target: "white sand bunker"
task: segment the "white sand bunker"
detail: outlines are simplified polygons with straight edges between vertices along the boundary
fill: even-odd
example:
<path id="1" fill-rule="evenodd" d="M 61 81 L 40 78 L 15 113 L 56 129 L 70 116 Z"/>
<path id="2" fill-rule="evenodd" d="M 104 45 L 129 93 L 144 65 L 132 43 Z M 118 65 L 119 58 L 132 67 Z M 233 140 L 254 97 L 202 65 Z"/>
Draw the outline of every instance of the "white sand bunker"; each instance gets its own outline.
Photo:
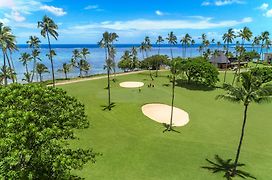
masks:
<path id="1" fill-rule="evenodd" d="M 160 123 L 163 123 L 170 124 L 171 110 L 171 106 L 163 104 L 147 104 L 143 106 L 142 107 L 142 111 L 144 114 L 145 115 L 151 119 Z M 173 112 L 173 126 L 182 126 L 186 125 L 189 121 L 189 117 L 188 113 L 178 108 L 174 107 Z"/>
<path id="2" fill-rule="evenodd" d="M 128 88 L 138 88 L 144 86 L 144 83 L 142 82 L 134 82 L 130 81 L 132 82 L 123 82 L 119 84 L 121 87 Z"/>

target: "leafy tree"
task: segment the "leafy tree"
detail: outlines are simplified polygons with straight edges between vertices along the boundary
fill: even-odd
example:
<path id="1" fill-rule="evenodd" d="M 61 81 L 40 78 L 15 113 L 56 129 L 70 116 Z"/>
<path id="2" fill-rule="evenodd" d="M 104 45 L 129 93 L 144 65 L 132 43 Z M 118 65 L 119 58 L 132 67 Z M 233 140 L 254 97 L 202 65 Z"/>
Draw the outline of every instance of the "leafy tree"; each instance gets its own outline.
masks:
<path id="1" fill-rule="evenodd" d="M 200 57 L 196 57 L 198 58 L 192 58 L 185 60 L 183 60 L 182 67 L 181 65 L 182 70 L 185 74 L 189 83 L 193 82 L 198 83 L 200 83 L 209 86 L 214 86 L 219 80 L 218 76 L 220 74 L 219 73 L 216 67 L 215 67 L 205 59 Z"/>
<path id="2" fill-rule="evenodd" d="M 81 129 L 88 128 L 89 124 L 83 105 L 73 97 L 67 95 L 63 90 L 50 87 L 46 87 L 38 85 L 26 85 L 14 84 L 7 87 L 0 87 L 0 107 L 1 111 L 0 122 L 0 160 L 0 179 L 50 179 L 54 180 L 61 179 L 80 179 L 71 173 L 71 170 L 83 168 L 81 167 L 89 161 L 95 162 L 95 158 L 97 154 L 90 149 L 85 150 L 80 148 L 74 149 L 69 148 L 69 144 L 67 140 L 76 138 L 74 132 L 75 129 Z"/>
<path id="3" fill-rule="evenodd" d="M 51 35 L 56 41 L 58 37 L 58 35 L 57 31 L 58 27 L 52 19 L 47 16 L 44 16 L 42 20 L 38 22 L 38 28 L 41 28 L 41 35 L 45 38 L 47 38 L 49 50 L 49 53 L 48 53 L 51 64 L 52 77 L 53 81 L 53 87 L 55 87 L 55 81 L 54 66 L 52 54 L 52 50 L 51 46 L 50 37 Z"/>
<path id="4" fill-rule="evenodd" d="M 226 50 L 227 48 L 226 53 L 226 55 L 227 57 L 225 71 L 224 75 L 224 79 L 223 83 L 227 82 L 226 81 L 227 69 L 228 60 L 229 56 L 228 57 L 229 53 L 229 45 L 234 41 L 235 37 L 234 31 L 231 27 L 229 30 L 228 28 L 228 32 L 224 34 L 222 38 L 225 44 L 226 43 L 227 43 Z"/>
<path id="5" fill-rule="evenodd" d="M 42 76 L 42 74 L 47 73 L 49 73 L 48 69 L 45 65 L 41 63 L 37 63 L 36 68 L 36 70 L 40 78 L 40 82 L 42 82 L 43 81 Z"/>
<path id="6" fill-rule="evenodd" d="M 118 67 L 123 70 L 126 71 L 131 70 L 132 68 L 132 58 L 130 52 L 131 51 L 126 50 L 121 58 L 121 59 L 118 64 Z"/>
<path id="7" fill-rule="evenodd" d="M 234 163 L 233 167 L 231 170 L 231 176 L 233 177 L 237 175 L 237 168 L 243 140 L 245 131 L 245 128 L 247 120 L 247 114 L 249 105 L 253 102 L 257 103 L 261 103 L 268 102 L 271 100 L 272 90 L 272 85 L 267 84 L 263 82 L 263 77 L 257 76 L 253 76 L 255 75 L 251 72 L 245 72 L 241 73 L 241 83 L 236 87 L 228 84 L 224 84 L 224 88 L 227 92 L 226 94 L 217 96 L 217 99 L 224 99 L 232 102 L 239 103 L 243 103 L 244 107 L 243 123 L 242 126 L 241 134 Z"/>
<path id="8" fill-rule="evenodd" d="M 67 63 L 63 63 L 62 66 L 62 68 L 57 70 L 59 71 L 57 72 L 61 72 L 64 73 L 65 77 L 65 79 L 69 79 L 68 78 L 67 74 L 71 71 L 72 67 L 71 69 L 72 65 Z"/>

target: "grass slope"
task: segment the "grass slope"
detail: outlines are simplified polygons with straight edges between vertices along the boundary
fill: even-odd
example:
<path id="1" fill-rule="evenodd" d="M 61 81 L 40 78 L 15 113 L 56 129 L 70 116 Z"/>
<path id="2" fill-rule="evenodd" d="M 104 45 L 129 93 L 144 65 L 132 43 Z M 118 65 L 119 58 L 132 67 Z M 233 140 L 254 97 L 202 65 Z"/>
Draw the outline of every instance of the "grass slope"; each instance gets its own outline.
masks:
<path id="1" fill-rule="evenodd" d="M 106 105 L 107 99 L 106 79 L 83 82 L 60 86 L 71 95 L 76 97 L 86 105 L 86 109 L 91 125 L 89 129 L 78 131 L 77 135 L 80 139 L 71 142 L 72 147 L 92 148 L 96 151 L 104 154 L 97 158 L 97 164 L 87 164 L 83 170 L 75 172 L 85 178 L 90 179 L 130 180 L 134 179 L 149 180 L 165 179 L 170 180 L 180 179 L 209 180 L 223 179 L 221 175 L 214 175 L 200 167 L 207 164 L 205 158 L 213 159 L 214 155 L 218 154 L 226 159 L 234 158 L 239 139 L 242 120 L 243 104 L 233 104 L 229 102 L 215 100 L 215 96 L 224 92 L 220 89 L 213 90 L 197 89 L 193 87 L 177 87 L 175 106 L 183 109 L 190 114 L 190 122 L 185 127 L 175 128 L 181 133 L 162 133 L 164 127 L 160 124 L 145 117 L 141 111 L 141 105 L 148 103 L 157 102 L 171 104 L 171 86 L 167 87 L 162 84 L 169 84 L 167 77 L 167 72 L 160 72 L 160 77 L 155 79 L 155 88 L 143 87 L 140 94 L 137 89 L 127 89 L 119 87 L 119 83 L 123 81 L 142 81 L 149 84 L 149 72 L 118 77 L 118 83 L 112 83 L 112 97 L 116 105 L 111 112 L 103 111 L 101 105 Z M 272 125 L 271 104 L 259 105 L 254 104 L 249 107 L 248 122 L 240 160 L 247 165 L 245 169 L 261 180 L 271 179 L 272 173 Z M 228 81 L 232 81 L 232 74 L 228 72 Z"/>

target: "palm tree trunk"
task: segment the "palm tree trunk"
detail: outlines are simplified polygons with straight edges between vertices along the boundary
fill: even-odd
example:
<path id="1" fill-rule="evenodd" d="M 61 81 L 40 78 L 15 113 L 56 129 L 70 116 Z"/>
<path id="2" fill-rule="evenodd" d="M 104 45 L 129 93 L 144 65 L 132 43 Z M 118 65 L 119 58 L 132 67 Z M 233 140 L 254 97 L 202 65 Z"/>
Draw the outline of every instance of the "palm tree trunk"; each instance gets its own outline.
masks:
<path id="1" fill-rule="evenodd" d="M 36 57 L 34 57 L 33 66 L 33 70 L 31 78 L 31 82 L 33 82 L 34 77 L 36 68 Z"/>
<path id="2" fill-rule="evenodd" d="M 65 76 L 66 81 L 68 79 L 67 74 L 67 72 L 64 72 Z"/>
<path id="3" fill-rule="evenodd" d="M 186 45 L 185 48 L 184 56 L 186 59 Z"/>
<path id="4" fill-rule="evenodd" d="M 12 52 L 13 51 L 9 50 L 10 55 L 10 59 L 12 67 L 14 73 L 16 74 L 15 68 L 12 57 Z M 15 82 L 17 82 L 17 77 L 18 76 L 14 75 Z"/>
<path id="5" fill-rule="evenodd" d="M 10 74 L 11 72 L 11 78 L 13 83 L 15 83 L 15 79 L 13 75 L 14 73 L 13 74 L 14 71 L 12 67 L 11 62 L 8 56 L 7 52 L 5 52 L 7 61 L 10 69 L 11 70 Z"/>
<path id="6" fill-rule="evenodd" d="M 42 77 L 41 73 L 39 73 L 40 81 L 41 83 L 42 81 Z"/>
<path id="7" fill-rule="evenodd" d="M 7 73 L 6 69 L 7 71 L 6 66 L 6 58 L 3 48 L 2 50 L 4 61 L 3 70 L 4 80 L 4 84 L 6 87 L 8 83 L 7 82 Z"/>
<path id="8" fill-rule="evenodd" d="M 160 55 L 160 45 L 159 43 L 158 51 L 158 55 Z"/>
<path id="9" fill-rule="evenodd" d="M 247 117 L 247 115 L 248 105 L 243 105 L 245 106 L 244 111 L 244 117 L 243 121 L 242 130 L 239 143 L 237 151 L 235 160 L 234 164 L 233 175 L 237 174 L 236 173 L 236 170 L 240 154 L 240 152 L 243 140 L 245 128 Z"/>
<path id="10" fill-rule="evenodd" d="M 108 66 L 107 69 L 107 76 L 108 80 L 107 78 L 108 82 L 108 109 L 111 110 L 111 98 L 110 83 L 110 70 Z"/>
<path id="11" fill-rule="evenodd" d="M 228 55 L 229 43 L 227 43 L 227 47 L 226 58 L 227 58 L 225 68 L 224 79 L 223 83 L 227 82 L 226 81 L 227 69 L 228 59 Z"/>
<path id="12" fill-rule="evenodd" d="M 29 84 L 30 80 L 30 77 L 28 76 L 29 74 L 27 62 L 25 68 L 26 66 L 26 72 L 27 76 L 25 77 L 28 79 L 26 79 Z"/>
<path id="13" fill-rule="evenodd" d="M 49 56 L 51 64 L 52 77 L 53 83 L 53 87 L 55 87 L 55 81 L 54 66 L 53 61 L 51 53 L 51 45 L 48 31 L 45 32 L 47 32 L 47 36 L 49 48 Z"/>
<path id="14" fill-rule="evenodd" d="M 172 86 L 172 96 L 171 109 L 171 113 L 170 122 L 168 130 L 171 130 L 172 129 L 173 113 L 174 104 L 175 92 L 175 77 L 176 79 L 175 75 L 173 75 Z"/>
<path id="15" fill-rule="evenodd" d="M 173 56 L 172 47 L 170 47 L 171 57 L 173 61 Z"/>

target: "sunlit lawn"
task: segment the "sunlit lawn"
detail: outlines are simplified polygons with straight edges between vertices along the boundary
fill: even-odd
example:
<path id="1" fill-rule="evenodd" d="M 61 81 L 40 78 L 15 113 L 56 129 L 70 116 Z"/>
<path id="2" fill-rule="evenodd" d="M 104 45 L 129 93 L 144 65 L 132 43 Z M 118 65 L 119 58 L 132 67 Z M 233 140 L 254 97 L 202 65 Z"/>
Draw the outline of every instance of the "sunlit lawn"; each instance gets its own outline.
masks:
<path id="1" fill-rule="evenodd" d="M 87 164 L 84 169 L 76 173 L 87 179 L 143 180 L 160 179 L 172 180 L 176 179 L 181 180 L 220 180 L 223 174 L 214 175 L 200 167 L 207 164 L 205 158 L 213 158 L 216 153 L 225 158 L 234 158 L 239 138 L 241 128 L 243 108 L 242 104 L 233 104 L 229 102 L 215 100 L 216 95 L 225 92 L 221 89 L 209 90 L 191 88 L 177 87 L 175 106 L 183 109 L 190 114 L 190 122 L 186 126 L 177 128 L 180 133 L 169 132 L 163 133 L 164 127 L 160 124 L 153 121 L 144 116 L 141 111 L 141 106 L 147 103 L 158 102 L 170 104 L 171 100 L 171 87 L 162 86 L 169 83 L 167 72 L 160 72 L 160 77 L 155 79 L 155 88 L 144 87 L 140 94 L 137 89 L 127 89 L 119 87 L 119 82 L 132 80 L 150 83 L 148 73 L 144 73 L 119 77 L 117 83 L 112 83 L 112 98 L 116 105 L 111 112 L 103 111 L 101 106 L 106 105 L 107 99 L 106 79 L 78 83 L 60 86 L 86 105 L 86 111 L 91 124 L 89 129 L 78 131 L 77 135 L 80 139 L 72 142 L 73 147 L 92 148 L 103 155 L 97 158 L 97 164 Z M 272 104 L 258 105 L 253 104 L 249 109 L 247 129 L 241 154 L 241 162 L 246 163 L 246 170 L 261 180 L 271 179 L 272 175 Z M 232 73 L 228 73 L 228 81 L 232 82 Z"/>

